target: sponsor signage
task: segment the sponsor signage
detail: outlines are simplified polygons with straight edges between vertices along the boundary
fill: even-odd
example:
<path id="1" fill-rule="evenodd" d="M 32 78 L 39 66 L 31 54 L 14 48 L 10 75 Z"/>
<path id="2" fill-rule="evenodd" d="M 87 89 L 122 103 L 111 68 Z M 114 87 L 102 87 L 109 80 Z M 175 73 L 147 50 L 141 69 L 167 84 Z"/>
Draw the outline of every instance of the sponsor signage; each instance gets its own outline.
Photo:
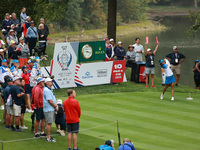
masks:
<path id="1" fill-rule="evenodd" d="M 95 60 L 105 60 L 105 41 L 96 41 L 95 44 Z"/>
<path id="2" fill-rule="evenodd" d="M 123 60 L 119 61 L 113 61 L 112 72 L 112 77 L 111 81 L 112 83 L 123 82 L 125 69 L 126 61 L 127 60 Z"/>

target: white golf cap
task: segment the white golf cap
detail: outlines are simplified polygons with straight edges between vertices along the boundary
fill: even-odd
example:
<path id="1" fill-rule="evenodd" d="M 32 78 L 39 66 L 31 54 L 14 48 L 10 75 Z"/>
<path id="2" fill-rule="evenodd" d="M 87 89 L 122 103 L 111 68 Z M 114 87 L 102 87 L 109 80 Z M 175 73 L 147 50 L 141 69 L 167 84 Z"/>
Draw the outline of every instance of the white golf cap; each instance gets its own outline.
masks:
<path id="1" fill-rule="evenodd" d="M 148 47 L 147 52 L 151 51 L 150 47 L 149 49 Z"/>
<path id="2" fill-rule="evenodd" d="M 2 49 L 0 49 L 0 52 L 4 52 L 4 50 Z"/>
<path id="3" fill-rule="evenodd" d="M 120 41 L 119 40 L 118 45 L 123 43 Z"/>
<path id="4" fill-rule="evenodd" d="M 178 49 L 178 48 L 179 47 L 175 46 L 174 45 L 173 50 Z"/>
<path id="5" fill-rule="evenodd" d="M 19 77 L 15 77 L 14 76 L 13 81 L 15 81 L 19 79 L 21 78 Z"/>
<path id="6" fill-rule="evenodd" d="M 45 83 L 52 81 L 52 79 L 50 78 L 46 78 L 45 81 Z"/>
<path id="7" fill-rule="evenodd" d="M 58 99 L 57 102 L 57 104 L 62 104 L 62 100 L 60 99 Z"/>
<path id="8" fill-rule="evenodd" d="M 111 37 L 110 42 L 114 41 L 113 37 L 112 39 Z"/>

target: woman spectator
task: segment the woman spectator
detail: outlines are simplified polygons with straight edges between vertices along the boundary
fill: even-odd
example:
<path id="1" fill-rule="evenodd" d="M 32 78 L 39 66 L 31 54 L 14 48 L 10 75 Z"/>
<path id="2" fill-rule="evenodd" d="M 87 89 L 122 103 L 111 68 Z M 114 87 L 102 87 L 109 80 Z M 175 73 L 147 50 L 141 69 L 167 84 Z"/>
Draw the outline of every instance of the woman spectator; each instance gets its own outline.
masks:
<path id="1" fill-rule="evenodd" d="M 125 50 L 122 46 L 123 43 L 120 41 L 119 40 L 118 45 L 116 49 L 116 54 L 117 60 L 125 60 L 125 59 L 126 55 L 125 57 L 126 53 Z"/>
<path id="2" fill-rule="evenodd" d="M 2 22 L 2 29 L 4 29 L 4 33 L 2 34 L 4 34 L 5 44 L 7 44 L 6 38 L 7 38 L 9 30 L 11 29 L 11 25 L 12 23 L 11 22 L 9 13 L 6 13 L 5 16 L 5 18 Z"/>
<path id="3" fill-rule="evenodd" d="M 110 43 L 110 41 L 107 37 L 105 40 L 106 44 L 104 45 L 106 45 L 106 49 L 105 53 L 106 57 L 105 61 L 113 61 L 114 52 L 114 48 Z"/>
<path id="4" fill-rule="evenodd" d="M 35 56 L 35 53 L 32 53 L 32 51 L 36 45 L 38 33 L 37 32 L 37 28 L 33 25 L 35 25 L 34 21 L 31 21 L 31 24 L 29 25 L 31 25 L 28 29 L 26 35 L 28 37 L 28 41 L 30 53 L 30 56 Z"/>
<path id="5" fill-rule="evenodd" d="M 22 24 L 26 22 L 27 18 L 26 11 L 26 9 L 27 8 L 23 7 L 20 15 L 20 19 Z"/>
<path id="6" fill-rule="evenodd" d="M 28 60 L 28 56 L 29 50 L 28 46 L 24 43 L 24 38 L 22 37 L 19 39 L 20 43 L 18 46 L 18 49 L 19 47 L 22 51 L 21 50 L 21 55 L 19 55 L 19 66 L 20 68 L 25 65 L 27 64 Z"/>
<path id="7" fill-rule="evenodd" d="M 194 75 L 194 79 L 196 86 L 197 89 L 200 90 L 200 71 L 199 66 L 200 68 L 199 60 L 197 60 L 196 59 L 195 64 L 193 68 Z"/>
<path id="8" fill-rule="evenodd" d="M 22 50 L 20 48 L 16 48 L 15 43 L 15 41 L 11 40 L 10 42 L 10 46 L 8 48 L 8 59 L 10 63 L 10 67 L 11 65 L 13 60 L 16 59 L 18 60 L 18 55 L 20 55 Z"/>
<path id="9" fill-rule="evenodd" d="M 133 45 L 129 45 L 128 48 L 128 50 L 126 54 L 126 61 L 127 59 L 126 67 L 132 67 L 132 65 L 131 65 L 135 60 L 135 56 L 136 54 L 134 50 L 132 49 L 134 49 Z"/>
<path id="10" fill-rule="evenodd" d="M 9 36 L 7 38 L 7 46 L 10 46 L 10 41 L 14 41 L 17 46 L 18 44 L 18 39 L 16 35 L 16 33 L 12 28 L 9 32 Z"/>
<path id="11" fill-rule="evenodd" d="M 43 58 L 41 55 L 41 59 L 43 59 L 47 60 L 47 58 L 45 56 L 46 45 L 48 33 L 44 28 L 44 24 L 40 24 L 39 27 L 38 33 L 39 39 L 39 46 L 42 47 Z"/>

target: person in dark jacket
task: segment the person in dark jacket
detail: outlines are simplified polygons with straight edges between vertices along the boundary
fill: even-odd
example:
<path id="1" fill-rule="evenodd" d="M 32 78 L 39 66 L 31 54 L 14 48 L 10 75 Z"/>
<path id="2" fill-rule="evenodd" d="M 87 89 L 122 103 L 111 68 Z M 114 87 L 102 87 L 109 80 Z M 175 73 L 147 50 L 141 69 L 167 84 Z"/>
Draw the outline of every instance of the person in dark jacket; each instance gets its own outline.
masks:
<path id="1" fill-rule="evenodd" d="M 41 55 L 42 58 L 40 59 L 44 59 L 47 60 L 47 58 L 45 56 L 46 45 L 48 33 L 46 29 L 45 31 L 44 24 L 40 24 L 39 27 L 38 33 L 39 39 L 39 46 L 42 47 L 43 58 Z"/>
<path id="2" fill-rule="evenodd" d="M 2 66 L 2 60 L 6 59 L 6 58 L 4 54 L 4 49 L 0 48 L 0 66 Z"/>
<path id="3" fill-rule="evenodd" d="M 200 63 L 198 62 L 200 62 L 198 59 L 197 61 L 196 59 L 195 64 L 193 68 L 194 75 L 194 79 L 196 86 L 197 89 L 200 90 Z"/>
<path id="4" fill-rule="evenodd" d="M 107 37 L 105 40 L 106 44 L 105 42 L 106 49 L 105 54 L 106 58 L 105 61 L 113 61 L 114 52 L 114 48 L 110 43 L 110 41 Z"/>
<path id="5" fill-rule="evenodd" d="M 12 39 L 10 42 L 10 46 L 8 48 L 8 58 L 10 61 L 10 65 L 11 65 L 13 60 L 16 59 L 18 60 L 18 55 L 20 55 L 22 50 L 20 48 L 16 48 L 15 43 Z"/>
<path id="6" fill-rule="evenodd" d="M 12 23 L 11 22 L 9 13 L 6 13 L 5 16 L 5 18 L 2 22 L 2 29 L 4 29 L 5 33 L 4 32 L 5 45 L 7 44 L 7 40 L 6 39 L 8 35 L 10 28 L 11 30 L 11 25 Z"/>
<path id="7" fill-rule="evenodd" d="M 48 40 L 49 30 L 47 24 L 45 24 L 45 22 L 44 18 L 41 18 L 40 21 L 41 24 L 44 24 L 44 31 L 45 29 L 47 33 L 46 40 L 47 38 Z M 45 50 L 45 56 L 48 57 L 48 55 L 46 53 L 46 48 Z M 46 46 L 47 44 L 47 40 L 46 41 Z"/>
<path id="8" fill-rule="evenodd" d="M 125 60 L 126 53 L 124 48 L 122 46 L 123 43 L 120 41 L 119 40 L 118 45 L 116 49 L 116 52 L 117 60 Z"/>
<path id="9" fill-rule="evenodd" d="M 18 41 L 21 36 L 22 30 L 20 22 L 17 18 L 15 13 L 12 13 L 12 20 L 11 18 L 12 25 L 15 25 L 14 30 L 15 31 L 16 31 L 17 33 Z"/>

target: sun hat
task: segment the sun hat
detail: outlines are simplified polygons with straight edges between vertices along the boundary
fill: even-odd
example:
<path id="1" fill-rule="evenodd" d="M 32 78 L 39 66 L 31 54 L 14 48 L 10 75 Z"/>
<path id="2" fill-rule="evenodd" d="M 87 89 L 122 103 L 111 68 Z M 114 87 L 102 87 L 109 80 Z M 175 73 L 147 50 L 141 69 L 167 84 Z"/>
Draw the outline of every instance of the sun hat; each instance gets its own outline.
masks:
<path id="1" fill-rule="evenodd" d="M 45 83 L 52 81 L 52 79 L 50 78 L 46 78 L 45 81 Z"/>
<path id="2" fill-rule="evenodd" d="M 14 32 L 14 30 L 12 29 L 10 29 L 9 33 Z"/>
<path id="3" fill-rule="evenodd" d="M 13 44 L 15 44 L 15 42 L 16 41 L 12 40 L 10 42 L 11 46 Z"/>
<path id="4" fill-rule="evenodd" d="M 46 80 L 43 79 L 45 78 L 40 77 L 37 79 L 37 83 L 39 83 Z"/>

